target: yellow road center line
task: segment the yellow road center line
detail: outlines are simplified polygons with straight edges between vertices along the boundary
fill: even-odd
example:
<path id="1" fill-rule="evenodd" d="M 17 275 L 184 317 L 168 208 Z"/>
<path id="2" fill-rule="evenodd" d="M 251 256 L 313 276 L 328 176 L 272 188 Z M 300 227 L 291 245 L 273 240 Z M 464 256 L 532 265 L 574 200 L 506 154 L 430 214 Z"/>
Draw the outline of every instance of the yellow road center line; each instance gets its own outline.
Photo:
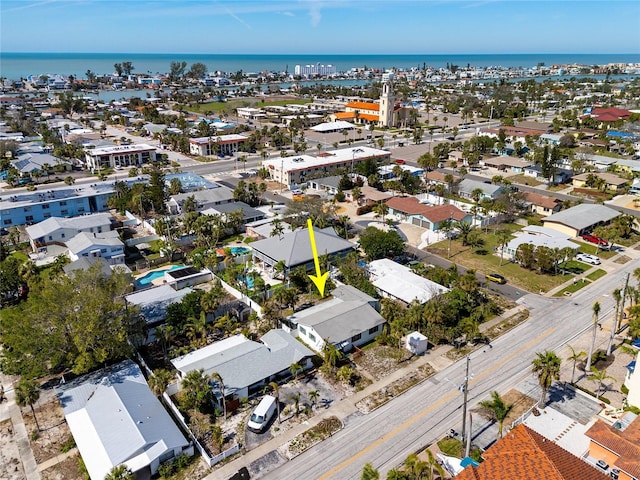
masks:
<path id="1" fill-rule="evenodd" d="M 438 401 L 407 420 L 386 434 L 370 444 L 320 477 L 319 480 L 326 480 L 359 458 L 397 434 L 426 415 L 434 409 L 447 402 L 457 394 L 456 390 L 443 397 Z M 470 383 L 475 382 L 500 368 L 507 363 L 534 344 L 554 332 L 557 328 L 551 328 L 541 335 L 532 340 L 522 347 L 494 366 L 475 377 Z"/>

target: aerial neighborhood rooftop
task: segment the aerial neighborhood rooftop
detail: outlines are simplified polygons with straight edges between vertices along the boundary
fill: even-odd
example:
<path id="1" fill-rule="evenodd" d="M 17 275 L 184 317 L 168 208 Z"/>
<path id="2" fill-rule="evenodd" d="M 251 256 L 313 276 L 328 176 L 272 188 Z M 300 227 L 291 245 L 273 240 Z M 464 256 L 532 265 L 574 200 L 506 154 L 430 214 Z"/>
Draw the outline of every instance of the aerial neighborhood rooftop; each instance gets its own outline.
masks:
<path id="1" fill-rule="evenodd" d="M 167 74 L 137 71 L 130 62 L 121 62 L 109 73 L 86 72 L 85 78 L 50 73 L 0 81 L 0 422 L 0 478 L 218 478 L 416 478 L 414 471 L 431 471 L 434 479 L 638 479 L 640 451 L 640 312 L 638 304 L 640 245 L 640 64 L 541 65 L 524 68 L 459 66 L 390 68 L 357 67 L 341 73 L 330 63 L 299 65 L 281 72 L 208 71 L 206 64 L 173 62 Z"/>

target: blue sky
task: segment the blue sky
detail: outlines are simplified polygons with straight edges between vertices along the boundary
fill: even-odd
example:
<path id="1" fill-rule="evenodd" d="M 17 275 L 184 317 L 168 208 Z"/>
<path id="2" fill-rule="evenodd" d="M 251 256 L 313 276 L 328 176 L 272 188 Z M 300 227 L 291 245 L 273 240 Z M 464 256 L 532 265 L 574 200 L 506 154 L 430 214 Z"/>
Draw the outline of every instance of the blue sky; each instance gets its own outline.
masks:
<path id="1" fill-rule="evenodd" d="M 640 53 L 640 2 L 636 0 L 599 1 L 579 0 L 532 1 L 454 0 L 188 0 L 2 0 L 0 4 L 0 49 L 7 52 L 76 52 L 268 54 L 324 53 L 328 54 L 555 53 Z"/>

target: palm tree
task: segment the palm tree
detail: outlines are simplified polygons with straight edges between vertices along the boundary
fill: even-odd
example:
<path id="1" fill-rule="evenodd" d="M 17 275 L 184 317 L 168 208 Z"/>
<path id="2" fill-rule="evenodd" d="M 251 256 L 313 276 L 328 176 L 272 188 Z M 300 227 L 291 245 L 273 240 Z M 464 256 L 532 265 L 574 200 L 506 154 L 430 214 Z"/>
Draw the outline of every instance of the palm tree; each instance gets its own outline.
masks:
<path id="1" fill-rule="evenodd" d="M 294 393 L 291 398 L 293 400 L 295 411 L 295 415 L 298 416 L 299 414 L 299 406 L 301 395 L 301 393 L 299 392 Z"/>
<path id="2" fill-rule="evenodd" d="M 225 421 L 227 412 L 226 407 L 225 390 L 225 386 L 221 375 L 217 371 L 210 374 L 210 379 L 218 383 L 218 390 L 221 396 L 222 400 L 223 412 L 223 417 Z"/>
<path id="3" fill-rule="evenodd" d="M 40 391 L 39 386 L 35 380 L 22 378 L 15 386 L 15 402 L 21 407 L 30 406 L 38 432 L 40 429 L 34 409 L 33 404 L 37 402 L 40 396 Z"/>
<path id="4" fill-rule="evenodd" d="M 429 473 L 427 479 L 428 480 L 434 480 L 434 469 L 438 474 L 440 479 L 443 479 L 445 477 L 445 473 L 444 468 L 440 465 L 431 451 L 430 449 L 425 450 L 427 456 L 427 460 L 426 462 L 429 469 Z"/>
<path id="5" fill-rule="evenodd" d="M 481 407 L 481 412 L 492 420 L 498 422 L 498 438 L 502 438 L 503 426 L 505 420 L 512 410 L 514 406 L 513 404 L 506 404 L 497 391 L 492 391 L 491 396 L 492 400 L 487 400 L 479 402 L 479 406 Z"/>
<path id="6" fill-rule="evenodd" d="M 168 385 L 173 378 L 173 374 L 169 371 L 165 369 L 157 369 L 151 377 L 149 377 L 148 383 L 151 390 L 156 396 L 162 395 L 166 390 Z"/>
<path id="7" fill-rule="evenodd" d="M 279 391 L 279 387 L 277 383 L 275 382 L 270 382 L 269 385 L 272 389 L 275 397 L 276 398 L 277 416 L 278 421 L 279 425 L 281 423 L 280 414 L 280 408 Z"/>
<path id="8" fill-rule="evenodd" d="M 616 332 L 619 313 L 619 309 L 622 296 L 622 291 L 619 287 L 612 292 L 613 297 L 616 302 L 615 313 L 613 317 L 612 324 L 608 346 L 606 353 L 608 357 L 612 352 L 613 340 Z"/>
<path id="9" fill-rule="evenodd" d="M 373 467 L 370 463 L 366 463 L 363 468 L 362 474 L 360 478 L 362 479 L 360 480 L 377 480 L 381 477 L 380 476 L 379 472 L 375 469 Z"/>
<path id="10" fill-rule="evenodd" d="M 124 464 L 120 464 L 120 465 L 113 467 L 105 477 L 105 480 L 135 480 L 135 475 L 129 468 L 129 467 Z"/>
<path id="11" fill-rule="evenodd" d="M 202 412 L 203 407 L 210 401 L 212 393 L 211 388 L 209 384 L 210 378 L 205 374 L 203 369 L 189 371 L 181 381 L 182 391 L 182 398 L 187 409 L 194 408 Z"/>
<path id="12" fill-rule="evenodd" d="M 384 218 L 389 212 L 389 208 L 387 204 L 383 202 L 378 202 L 372 209 L 375 214 L 382 217 L 382 221 L 384 222 Z"/>
<path id="13" fill-rule="evenodd" d="M 503 262 L 504 250 L 506 246 L 509 242 L 511 238 L 511 233 L 507 230 L 497 230 L 496 233 L 498 245 L 499 245 L 501 250 L 500 255 L 500 267 Z"/>
<path id="14" fill-rule="evenodd" d="M 601 308 L 600 303 L 596 301 L 593 305 L 592 309 L 593 313 L 593 322 L 592 337 L 590 346 L 585 367 L 585 371 L 586 373 L 590 372 L 593 353 L 594 349 L 598 323 L 598 319 Z"/>
<path id="15" fill-rule="evenodd" d="M 586 352 L 582 351 L 576 352 L 572 346 L 571 345 L 567 345 L 571 352 L 571 355 L 566 359 L 573 361 L 573 367 L 572 371 L 571 384 L 574 384 L 575 372 L 578 359 L 579 360 L 586 355 Z"/>
<path id="16" fill-rule="evenodd" d="M 598 400 L 603 392 L 604 394 L 605 390 L 604 381 L 608 379 L 615 380 L 615 378 L 607 375 L 607 369 L 598 370 L 594 367 L 592 370 L 593 375 L 590 380 L 598 383 L 598 387 L 596 391 L 596 397 Z"/>
<path id="17" fill-rule="evenodd" d="M 312 408 L 316 404 L 320 394 L 319 394 L 318 390 L 313 390 L 308 393 Z"/>
<path id="18" fill-rule="evenodd" d="M 553 351 L 536 352 L 537 357 L 532 361 L 532 373 L 537 374 L 539 383 L 542 389 L 541 397 L 539 402 L 539 406 L 544 406 L 546 402 L 546 395 L 554 380 L 559 379 L 561 360 Z"/>
<path id="19" fill-rule="evenodd" d="M 323 350 L 324 362 L 329 366 L 332 371 L 334 370 L 338 362 L 341 358 L 342 354 L 338 348 L 327 340 L 325 338 L 325 344 Z"/>
<path id="20" fill-rule="evenodd" d="M 302 371 L 303 370 L 302 366 L 299 363 L 295 362 L 290 365 L 289 369 L 293 377 L 297 380 L 298 376 L 298 373 Z"/>

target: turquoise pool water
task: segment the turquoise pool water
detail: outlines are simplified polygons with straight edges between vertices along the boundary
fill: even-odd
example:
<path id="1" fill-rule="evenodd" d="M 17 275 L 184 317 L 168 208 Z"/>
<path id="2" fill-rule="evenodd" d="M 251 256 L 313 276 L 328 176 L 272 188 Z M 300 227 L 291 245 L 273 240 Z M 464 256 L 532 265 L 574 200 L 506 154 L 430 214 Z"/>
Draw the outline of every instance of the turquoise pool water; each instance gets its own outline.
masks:
<path id="1" fill-rule="evenodd" d="M 235 256 L 240 255 L 246 254 L 250 252 L 251 250 L 250 248 L 246 247 L 231 247 L 230 249 L 232 254 Z"/>
<path id="2" fill-rule="evenodd" d="M 163 277 L 165 272 L 184 267 L 184 265 L 172 265 L 171 267 L 162 269 L 147 273 L 143 276 L 136 279 L 136 286 L 141 287 L 147 286 L 157 279 Z"/>

